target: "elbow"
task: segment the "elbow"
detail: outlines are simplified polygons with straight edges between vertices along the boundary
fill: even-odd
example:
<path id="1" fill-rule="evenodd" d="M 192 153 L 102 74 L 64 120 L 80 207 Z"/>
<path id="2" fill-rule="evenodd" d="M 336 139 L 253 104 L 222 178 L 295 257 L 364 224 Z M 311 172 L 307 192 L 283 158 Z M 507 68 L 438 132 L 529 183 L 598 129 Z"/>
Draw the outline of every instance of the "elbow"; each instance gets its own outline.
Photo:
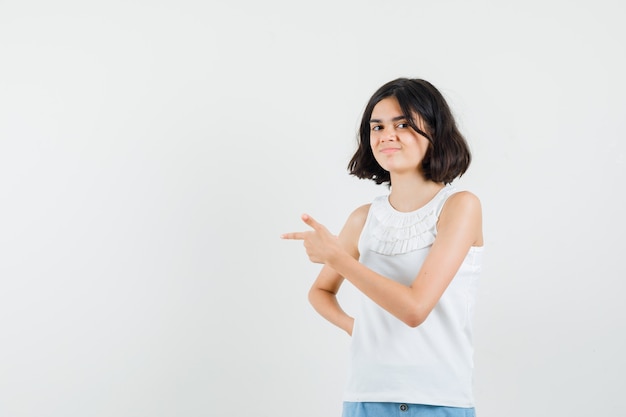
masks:
<path id="1" fill-rule="evenodd" d="M 415 328 L 419 326 L 424 323 L 430 313 L 431 312 L 419 307 L 411 309 L 401 320 L 408 326 L 412 328 Z"/>
<path id="2" fill-rule="evenodd" d="M 412 328 L 415 328 L 419 326 L 423 323 L 425 319 L 421 317 L 415 316 L 410 316 L 408 317 L 407 317 L 403 320 L 405 324 Z"/>
<path id="3" fill-rule="evenodd" d="M 315 309 L 320 300 L 320 296 L 324 295 L 319 291 L 323 291 L 316 287 L 311 287 L 311 288 L 308 293 L 308 301 Z"/>
<path id="4" fill-rule="evenodd" d="M 307 296 L 308 300 L 309 303 L 314 306 L 315 302 L 315 289 L 312 287 L 309 291 Z"/>

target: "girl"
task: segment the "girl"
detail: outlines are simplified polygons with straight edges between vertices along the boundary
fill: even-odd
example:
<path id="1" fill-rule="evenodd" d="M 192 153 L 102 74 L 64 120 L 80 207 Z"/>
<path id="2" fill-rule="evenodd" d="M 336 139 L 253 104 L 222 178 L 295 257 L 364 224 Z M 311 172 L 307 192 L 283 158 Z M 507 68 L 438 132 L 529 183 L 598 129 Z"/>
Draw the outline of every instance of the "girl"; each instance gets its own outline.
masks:
<path id="1" fill-rule="evenodd" d="M 466 191 L 457 192 L 450 182 L 467 171 L 471 158 L 466 141 L 458 130 L 450 110 L 441 93 L 426 80 L 400 78 L 385 84 L 374 94 L 365 108 L 360 127 L 358 148 L 348 166 L 350 174 L 390 185 L 390 192 L 353 211 L 338 236 L 334 236 L 321 224 L 305 213 L 301 218 L 313 230 L 284 234 L 281 238 L 303 240 L 310 261 L 324 264 L 309 293 L 309 300 L 319 314 L 352 336 L 350 372 L 344 396 L 343 417 L 475 416 L 472 389 L 473 354 L 472 341 L 472 319 L 483 244 L 481 207 L 477 197 Z M 348 315 L 338 303 L 336 295 L 344 279 L 350 281 L 363 296 L 355 318 Z"/>

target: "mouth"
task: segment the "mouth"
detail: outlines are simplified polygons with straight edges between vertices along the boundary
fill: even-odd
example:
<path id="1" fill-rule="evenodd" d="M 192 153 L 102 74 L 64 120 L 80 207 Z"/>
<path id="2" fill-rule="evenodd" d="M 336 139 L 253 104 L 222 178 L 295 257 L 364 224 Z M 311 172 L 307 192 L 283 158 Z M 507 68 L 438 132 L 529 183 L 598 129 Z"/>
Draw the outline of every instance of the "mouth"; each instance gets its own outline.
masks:
<path id="1" fill-rule="evenodd" d="M 380 152 L 384 154 L 389 154 L 394 153 L 400 150 L 400 148 L 385 148 L 380 150 Z"/>

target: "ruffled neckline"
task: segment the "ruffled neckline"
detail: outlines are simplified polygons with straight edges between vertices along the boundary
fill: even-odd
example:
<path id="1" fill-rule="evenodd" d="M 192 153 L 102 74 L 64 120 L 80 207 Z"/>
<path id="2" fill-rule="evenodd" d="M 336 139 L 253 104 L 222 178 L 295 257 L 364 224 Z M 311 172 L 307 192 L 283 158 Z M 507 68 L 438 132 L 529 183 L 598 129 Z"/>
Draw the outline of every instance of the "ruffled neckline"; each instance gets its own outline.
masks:
<path id="1" fill-rule="evenodd" d="M 451 185 L 446 185 L 425 205 L 413 211 L 407 212 L 398 211 L 390 204 L 388 195 L 378 197 L 371 203 L 369 220 L 372 239 L 372 250 L 383 255 L 399 255 L 430 246 L 434 242 L 436 235 L 436 225 L 441 207 L 445 201 L 455 190 Z"/>

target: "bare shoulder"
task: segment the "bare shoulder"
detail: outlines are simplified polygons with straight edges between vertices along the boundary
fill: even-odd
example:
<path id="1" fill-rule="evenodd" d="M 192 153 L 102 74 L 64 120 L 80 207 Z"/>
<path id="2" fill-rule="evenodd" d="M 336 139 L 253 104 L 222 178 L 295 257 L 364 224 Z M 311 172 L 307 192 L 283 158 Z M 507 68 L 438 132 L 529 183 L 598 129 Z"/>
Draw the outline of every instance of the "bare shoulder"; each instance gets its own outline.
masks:
<path id="1" fill-rule="evenodd" d="M 481 207 L 481 203 L 478 197 L 474 194 L 468 191 L 460 191 L 451 195 L 446 202 L 442 211 L 452 212 L 457 212 L 466 213 L 475 212 L 476 214 L 480 214 L 482 210 Z"/>
<path id="2" fill-rule="evenodd" d="M 482 232 L 482 209 L 480 200 L 476 195 L 468 191 L 460 191 L 450 196 L 443 206 L 438 222 L 437 228 L 440 232 L 456 234 L 464 230 L 474 246 L 482 246 L 483 237 Z"/>
<path id="3" fill-rule="evenodd" d="M 346 225 L 350 225 L 352 227 L 360 228 L 361 230 L 367 218 L 371 204 L 365 204 L 355 209 L 350 215 L 347 220 Z"/>
<path id="4" fill-rule="evenodd" d="M 340 241 L 346 250 L 347 250 L 356 258 L 358 258 L 358 242 L 369 212 L 370 204 L 366 204 L 355 209 L 349 216 L 339 236 Z"/>
<path id="5" fill-rule="evenodd" d="M 348 235 L 353 239 L 350 240 L 358 239 L 366 221 L 369 212 L 370 204 L 366 204 L 359 207 L 352 212 L 349 216 L 343 228 L 342 233 Z"/>

